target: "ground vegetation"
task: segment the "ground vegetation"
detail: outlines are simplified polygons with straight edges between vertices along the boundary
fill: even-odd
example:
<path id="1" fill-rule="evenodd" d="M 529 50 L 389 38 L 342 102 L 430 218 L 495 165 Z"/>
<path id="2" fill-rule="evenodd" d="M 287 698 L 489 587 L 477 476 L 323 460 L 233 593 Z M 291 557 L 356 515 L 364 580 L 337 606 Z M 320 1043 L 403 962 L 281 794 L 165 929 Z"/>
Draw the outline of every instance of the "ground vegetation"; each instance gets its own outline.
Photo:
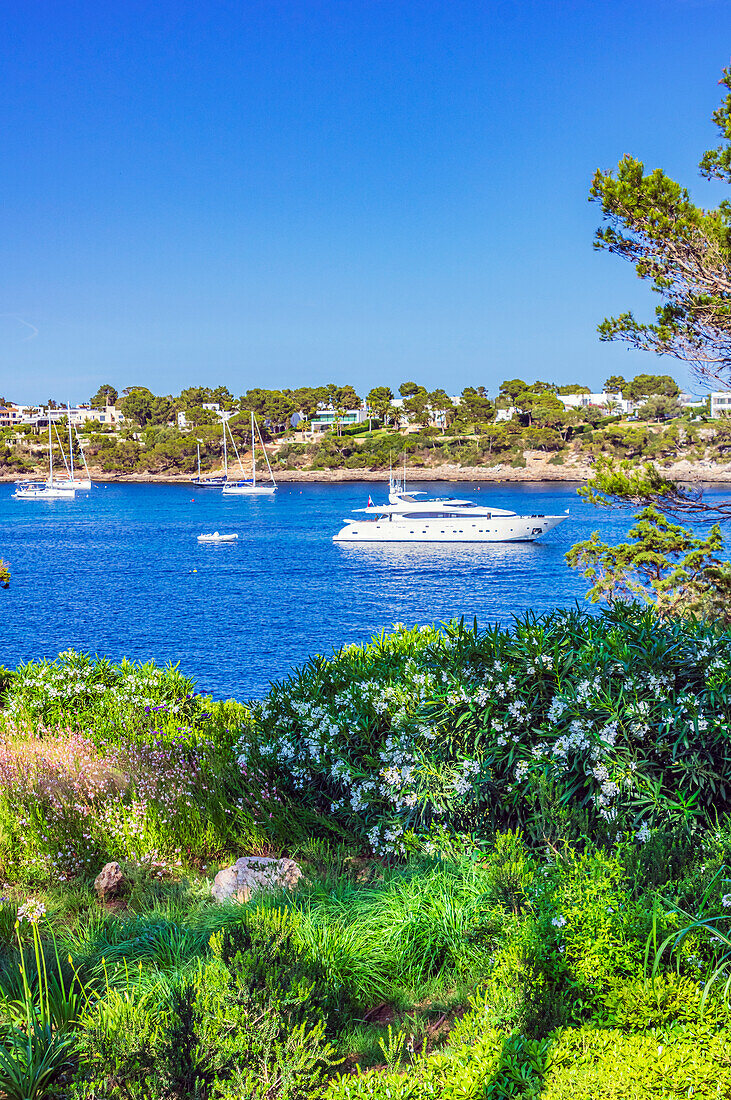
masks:
<path id="1" fill-rule="evenodd" d="M 731 1088 L 730 1011 L 725 993 L 731 882 L 727 731 L 731 714 L 731 633 L 695 620 L 659 619 L 651 609 L 629 604 L 593 616 L 568 611 L 485 631 L 456 622 L 439 629 L 397 626 L 370 643 L 311 660 L 256 703 L 214 703 L 177 669 L 112 663 L 71 652 L 3 674 L 0 782 L 0 1088 L 7 1097 L 142 1100 L 477 1097 L 722 1098 Z M 247 903 L 214 904 L 209 885 L 216 870 L 245 852 L 292 856 L 305 874 L 293 891 L 257 894 Z M 107 859 L 120 862 L 124 891 L 105 903 L 94 896 L 93 877 Z"/>

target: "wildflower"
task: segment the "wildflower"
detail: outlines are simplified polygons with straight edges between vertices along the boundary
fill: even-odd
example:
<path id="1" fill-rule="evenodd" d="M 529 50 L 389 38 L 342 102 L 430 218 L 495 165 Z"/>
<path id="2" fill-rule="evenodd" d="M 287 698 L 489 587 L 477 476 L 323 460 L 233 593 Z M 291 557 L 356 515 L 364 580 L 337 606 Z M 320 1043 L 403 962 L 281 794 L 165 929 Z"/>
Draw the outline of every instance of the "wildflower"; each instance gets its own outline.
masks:
<path id="1" fill-rule="evenodd" d="M 731 894 L 725 894 L 721 899 L 721 905 L 725 908 L 731 908 Z"/>
<path id="2" fill-rule="evenodd" d="M 566 925 L 566 918 L 561 915 L 560 916 L 554 917 L 551 922 L 552 925 L 557 928 L 560 928 Z"/>
<path id="3" fill-rule="evenodd" d="M 35 925 L 45 914 L 46 908 L 43 903 L 31 898 L 26 901 L 18 910 L 18 921 L 28 920 L 28 922 Z"/>
<path id="4" fill-rule="evenodd" d="M 645 843 L 650 839 L 651 833 L 650 827 L 646 821 L 642 821 L 639 826 L 635 834 L 635 839 L 641 843 Z M 729 896 L 731 900 L 731 895 L 729 895 Z"/>

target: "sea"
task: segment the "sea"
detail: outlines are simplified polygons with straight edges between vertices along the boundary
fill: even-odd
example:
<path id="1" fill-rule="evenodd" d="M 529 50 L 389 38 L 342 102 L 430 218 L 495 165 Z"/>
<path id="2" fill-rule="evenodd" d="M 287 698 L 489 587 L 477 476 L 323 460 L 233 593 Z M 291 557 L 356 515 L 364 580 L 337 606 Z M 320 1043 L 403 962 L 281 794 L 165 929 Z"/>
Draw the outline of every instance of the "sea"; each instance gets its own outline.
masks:
<path id="1" fill-rule="evenodd" d="M 581 501 L 572 484 L 420 483 L 418 488 L 438 496 L 455 495 L 526 514 L 570 512 L 567 521 L 535 543 L 468 546 L 400 545 L 363 546 L 334 544 L 332 538 L 352 509 L 387 500 L 386 484 L 349 482 L 321 484 L 283 484 L 273 498 L 234 497 L 184 484 L 96 484 L 73 501 L 21 502 L 12 498 L 13 485 L 0 485 L 0 556 L 12 566 L 12 587 L 0 593 L 0 664 L 10 667 L 71 648 L 112 658 L 175 664 L 195 678 L 199 690 L 218 698 L 259 699 L 277 681 L 315 654 L 329 655 L 345 643 L 362 643 L 398 621 L 407 624 L 439 623 L 462 616 L 468 622 L 508 624 L 514 616 L 585 603 L 586 581 L 565 563 L 568 547 L 598 530 L 603 539 L 619 541 L 630 527 L 631 511 L 596 508 Z M 233 544 L 199 545 L 197 535 L 214 530 L 239 533 Z"/>

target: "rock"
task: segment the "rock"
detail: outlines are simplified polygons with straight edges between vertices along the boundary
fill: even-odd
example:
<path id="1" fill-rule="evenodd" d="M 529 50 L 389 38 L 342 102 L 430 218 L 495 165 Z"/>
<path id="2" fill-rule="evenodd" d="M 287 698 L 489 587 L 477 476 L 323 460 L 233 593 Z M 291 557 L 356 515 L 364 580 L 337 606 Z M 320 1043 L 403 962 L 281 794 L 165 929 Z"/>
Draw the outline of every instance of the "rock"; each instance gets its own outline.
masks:
<path id="1" fill-rule="evenodd" d="M 289 859 L 278 859 L 263 857 L 250 856 L 239 858 L 232 867 L 223 869 L 216 876 L 210 891 L 217 902 L 233 900 L 243 903 L 249 901 L 253 894 L 260 890 L 292 889 L 303 875 L 297 863 Z"/>
<path id="2" fill-rule="evenodd" d="M 112 898 L 116 898 L 123 891 L 127 884 L 126 880 L 117 861 L 106 864 L 96 878 L 94 884 L 94 888 L 100 901 L 104 902 Z"/>

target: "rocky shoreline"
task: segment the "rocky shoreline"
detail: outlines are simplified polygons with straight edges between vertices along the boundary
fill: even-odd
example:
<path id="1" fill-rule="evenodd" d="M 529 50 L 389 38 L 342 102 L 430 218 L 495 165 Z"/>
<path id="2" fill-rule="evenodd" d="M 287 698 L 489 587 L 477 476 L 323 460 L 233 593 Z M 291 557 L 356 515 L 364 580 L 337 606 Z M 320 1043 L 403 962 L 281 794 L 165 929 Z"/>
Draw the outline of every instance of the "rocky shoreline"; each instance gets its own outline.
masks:
<path id="1" fill-rule="evenodd" d="M 428 482 L 437 481 L 456 482 L 533 483 L 550 482 L 575 484 L 587 481 L 591 474 L 591 463 L 570 457 L 561 465 L 552 464 L 544 455 L 526 454 L 526 466 L 513 467 L 509 464 L 497 463 L 490 466 L 463 467 L 456 464 L 444 464 L 432 467 L 406 467 L 406 477 L 408 482 Z M 274 474 L 279 483 L 337 483 L 352 482 L 381 483 L 388 478 L 388 470 L 340 469 L 278 470 Z M 731 465 L 722 465 L 708 461 L 697 463 L 682 460 L 669 466 L 662 467 L 662 471 L 675 480 L 709 484 L 731 484 Z M 186 474 L 111 473 L 92 468 L 90 472 L 93 480 L 102 483 L 191 484 L 191 476 Z M 19 480 L 20 474 L 1 473 L 0 483 L 11 483 Z M 42 478 L 46 476 L 43 471 L 23 478 Z M 211 476 L 218 471 L 208 471 L 205 476 Z"/>

